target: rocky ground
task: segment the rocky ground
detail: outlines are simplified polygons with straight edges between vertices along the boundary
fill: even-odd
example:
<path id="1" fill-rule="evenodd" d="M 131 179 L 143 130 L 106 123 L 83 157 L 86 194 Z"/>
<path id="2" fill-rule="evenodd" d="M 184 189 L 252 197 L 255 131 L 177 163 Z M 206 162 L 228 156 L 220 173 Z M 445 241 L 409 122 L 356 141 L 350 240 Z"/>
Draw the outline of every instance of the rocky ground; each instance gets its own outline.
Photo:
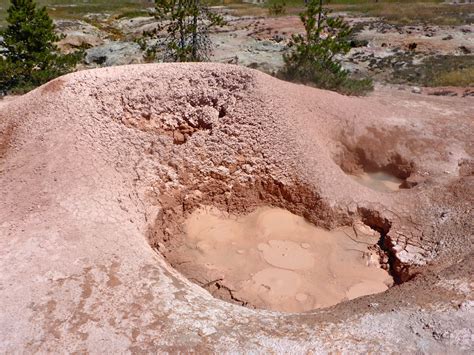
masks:
<path id="1" fill-rule="evenodd" d="M 473 233 L 473 97 L 438 97 L 382 87 L 368 97 L 354 98 L 281 81 L 260 72 L 233 65 L 205 64 L 155 64 L 105 68 L 69 74 L 0 106 L 0 352 L 7 352 L 250 352 L 391 352 L 468 353 L 474 352 Z M 213 297 L 209 292 L 182 276 L 187 263 L 176 263 L 172 254 L 184 241 L 183 221 L 203 204 L 241 216 L 266 206 L 283 208 L 322 228 L 362 225 L 378 234 L 377 247 L 396 284 L 385 292 L 344 302 L 332 307 L 301 313 L 284 313 L 243 307 Z M 359 183 L 349 175 L 378 169 L 405 181 L 400 191 L 378 191 Z M 233 293 L 221 286 L 222 292 Z"/>
<path id="2" fill-rule="evenodd" d="M 419 25 L 402 25 L 390 24 L 379 18 L 358 16 L 352 13 L 335 13 L 344 17 L 356 28 L 350 53 L 342 59 L 344 66 L 356 76 L 373 78 L 377 82 L 415 86 L 457 86 L 458 76 L 471 77 L 474 65 L 474 25 L 451 26 Z M 258 69 L 271 74 L 275 73 L 283 66 L 283 57 L 292 34 L 302 31 L 301 23 L 298 16 L 265 17 L 245 16 L 234 16 L 230 10 L 221 8 L 227 24 L 210 35 L 216 49 L 210 59 L 215 62 L 238 64 Z M 86 47 L 85 68 L 140 63 L 145 62 L 142 48 L 135 41 L 146 31 L 154 30 L 157 24 L 153 17 L 120 18 L 99 17 L 83 21 L 77 20 L 57 21 L 59 31 L 67 36 L 61 42 L 61 46 L 65 51 L 81 47 Z M 466 78 L 459 86 L 474 85 Z M 458 74 L 459 70 L 469 71 L 468 75 Z"/>

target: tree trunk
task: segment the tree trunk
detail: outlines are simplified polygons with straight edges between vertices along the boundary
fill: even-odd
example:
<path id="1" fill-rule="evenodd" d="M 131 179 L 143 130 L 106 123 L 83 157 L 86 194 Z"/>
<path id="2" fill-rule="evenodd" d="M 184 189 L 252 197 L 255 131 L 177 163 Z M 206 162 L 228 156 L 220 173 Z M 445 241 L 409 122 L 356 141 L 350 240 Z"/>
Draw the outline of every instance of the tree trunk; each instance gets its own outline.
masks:
<path id="1" fill-rule="evenodd" d="M 322 6 L 323 0 L 319 0 L 318 18 L 317 25 L 318 30 L 320 29 L 321 23 L 322 10 Z"/>
<path id="2" fill-rule="evenodd" d="M 198 60 L 197 56 L 198 48 L 198 24 L 199 4 L 199 0 L 194 0 L 194 4 L 195 8 L 194 7 L 193 17 L 192 22 L 193 20 L 192 35 L 192 58 L 193 62 Z"/>
<path id="3" fill-rule="evenodd" d="M 181 51 L 182 52 L 178 55 L 181 57 L 183 54 L 185 47 L 186 40 L 185 35 L 186 37 L 185 30 L 185 16 L 179 16 L 178 23 L 179 31 L 180 35 L 179 42 L 179 47 Z M 178 11 L 186 11 L 185 8 L 185 4 L 183 4 L 182 0 L 178 0 Z M 181 61 L 181 58 L 178 59 Z"/>

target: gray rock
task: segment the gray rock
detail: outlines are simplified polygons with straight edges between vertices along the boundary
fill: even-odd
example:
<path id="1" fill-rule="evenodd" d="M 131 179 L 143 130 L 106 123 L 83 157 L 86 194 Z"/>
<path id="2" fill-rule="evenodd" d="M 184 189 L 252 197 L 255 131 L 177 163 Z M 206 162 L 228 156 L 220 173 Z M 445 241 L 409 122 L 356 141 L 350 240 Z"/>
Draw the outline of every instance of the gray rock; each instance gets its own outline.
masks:
<path id="1" fill-rule="evenodd" d="M 138 44 L 133 42 L 128 42 L 115 41 L 111 42 L 108 42 L 102 45 L 86 50 L 85 63 L 88 65 L 111 66 L 120 65 L 134 64 L 143 62 L 143 53 Z"/>
<path id="2" fill-rule="evenodd" d="M 266 40 L 262 40 L 264 41 L 258 41 L 254 42 L 252 46 L 248 46 L 254 51 L 259 52 L 281 52 L 285 49 L 285 45 L 283 44 L 272 41 Z"/>
<path id="3" fill-rule="evenodd" d="M 59 47 L 66 52 L 75 48 L 82 47 L 94 47 L 103 44 L 107 34 L 96 27 L 91 25 L 86 22 L 78 20 L 55 20 L 56 30 L 67 37 L 58 42 Z"/>
<path id="4" fill-rule="evenodd" d="M 143 32 L 148 32 L 158 29 L 159 22 L 154 17 L 148 16 L 142 16 L 144 17 L 124 18 L 114 21 L 112 26 L 123 33 L 124 35 L 134 37 L 139 36 L 143 34 Z"/>

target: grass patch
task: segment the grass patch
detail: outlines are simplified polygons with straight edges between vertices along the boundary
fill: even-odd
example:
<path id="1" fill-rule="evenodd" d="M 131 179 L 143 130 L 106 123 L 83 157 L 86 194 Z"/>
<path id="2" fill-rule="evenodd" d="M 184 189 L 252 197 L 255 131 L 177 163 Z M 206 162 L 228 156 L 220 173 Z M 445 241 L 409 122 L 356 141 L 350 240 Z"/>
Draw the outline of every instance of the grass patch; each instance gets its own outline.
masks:
<path id="1" fill-rule="evenodd" d="M 242 17 L 245 16 L 254 16 L 263 17 L 268 15 L 268 10 L 265 6 L 246 3 L 231 2 L 226 4 L 225 3 L 225 7 L 231 10 L 233 15 Z"/>
<path id="2" fill-rule="evenodd" d="M 415 24 L 420 23 L 444 25 L 454 25 L 467 24 L 473 22 L 474 4 L 456 5 L 443 4 L 441 0 L 380 0 L 376 3 L 372 0 L 331 0 L 329 7 L 336 11 L 356 12 L 368 16 L 384 17 L 388 22 L 396 24 Z M 81 19 L 84 15 L 92 13 L 106 13 L 116 17 L 134 17 L 146 15 L 146 9 L 153 6 L 153 3 L 145 0 L 37 0 L 37 4 L 47 6 L 49 15 L 56 19 Z M 270 0 L 264 5 L 255 5 L 236 0 L 211 0 L 209 4 L 225 6 L 233 10 L 236 16 L 268 16 L 268 8 L 282 0 Z M 304 7 L 304 0 L 285 0 L 286 6 L 286 14 L 291 15 L 298 14 Z M 9 0 L 0 0 L 0 27 L 5 24 L 6 10 L 9 5 Z"/>
<path id="3" fill-rule="evenodd" d="M 463 87 L 468 86 L 474 86 L 474 67 L 470 68 L 460 69 L 449 71 L 441 74 L 436 78 L 435 78 L 433 82 L 434 86 L 459 86 Z"/>
<path id="4" fill-rule="evenodd" d="M 474 11 L 474 4 L 469 4 L 457 6 L 456 5 L 442 4 L 435 2 L 419 2 L 397 3 L 389 2 L 391 3 L 375 3 L 356 6 L 344 7 L 340 10 L 360 12 L 368 16 L 382 17 L 388 22 L 393 24 L 410 25 L 420 24 L 443 25 L 461 25 L 471 23 L 473 19 L 471 15 Z"/>
<path id="5" fill-rule="evenodd" d="M 393 73 L 393 81 L 397 83 L 406 83 L 430 87 L 449 86 L 457 86 L 459 87 L 474 86 L 474 61 L 472 56 L 467 55 L 463 56 L 436 56 L 427 58 L 420 64 L 416 65 L 412 64 Z"/>
<path id="6" fill-rule="evenodd" d="M 114 16 L 118 16 L 122 14 L 132 13 L 139 10 L 146 12 L 146 8 L 153 6 L 153 4 L 146 0 L 38 0 L 36 1 L 39 6 L 46 6 L 48 10 L 48 14 L 54 19 L 82 19 L 84 15 L 94 13 L 106 13 Z M 6 11 L 9 6 L 9 0 L 0 0 L 0 26 L 5 26 Z"/>
<path id="7" fill-rule="evenodd" d="M 447 25 L 460 25 L 473 23 L 474 4 L 452 5 L 442 3 L 442 0 L 379 0 L 378 2 L 366 0 L 333 0 L 326 6 L 336 11 L 353 12 L 367 16 L 382 17 L 388 22 L 394 24 L 409 25 L 420 24 Z M 296 13 L 304 7 L 302 0 L 286 0 L 288 8 L 293 8 L 287 13 Z M 280 0 L 269 0 L 266 6 L 271 6 Z"/>
<path id="8" fill-rule="evenodd" d="M 146 16 L 150 16 L 150 13 L 146 10 L 133 10 L 129 11 L 125 11 L 115 17 L 118 19 L 127 18 L 133 18 Z"/>

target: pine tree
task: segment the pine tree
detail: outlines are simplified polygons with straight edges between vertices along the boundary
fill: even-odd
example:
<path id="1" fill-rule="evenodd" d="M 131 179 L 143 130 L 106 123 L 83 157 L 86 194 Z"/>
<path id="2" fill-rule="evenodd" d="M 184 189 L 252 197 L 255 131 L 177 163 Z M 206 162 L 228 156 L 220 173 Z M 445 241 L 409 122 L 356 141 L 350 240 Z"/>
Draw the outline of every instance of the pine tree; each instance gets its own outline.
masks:
<path id="1" fill-rule="evenodd" d="M 37 8 L 34 0 L 11 0 L 7 18 L 8 26 L 1 34 L 0 49 L 1 53 L 0 62 L 0 92 L 14 91 L 23 92 L 40 85 L 73 69 L 82 56 L 79 52 L 65 55 L 60 53 L 58 47 L 54 44 L 62 38 L 54 32 L 55 27 L 45 8 Z"/>
<path id="2" fill-rule="evenodd" d="M 161 21 L 161 27 L 157 30 L 164 30 L 167 34 L 164 40 L 165 51 L 163 61 L 181 62 L 200 61 L 208 60 L 212 49 L 212 44 L 209 38 L 209 31 L 212 27 L 224 25 L 223 17 L 212 12 L 202 0 L 155 0 L 155 17 Z M 148 55 L 153 56 L 160 46 L 159 45 L 148 50 Z"/>
<path id="3" fill-rule="evenodd" d="M 349 94 L 358 94 L 372 90 L 372 82 L 368 79 L 358 80 L 349 78 L 349 72 L 344 69 L 338 60 L 336 56 L 346 54 L 350 49 L 349 37 L 352 31 L 351 27 L 340 17 L 329 17 L 330 10 L 324 7 L 322 0 L 309 0 L 304 11 L 299 15 L 305 30 L 304 34 L 293 35 L 290 44 L 290 52 L 284 56 L 285 67 L 278 74 L 285 79 L 306 83 L 310 83 L 318 87 L 338 91 Z"/>

